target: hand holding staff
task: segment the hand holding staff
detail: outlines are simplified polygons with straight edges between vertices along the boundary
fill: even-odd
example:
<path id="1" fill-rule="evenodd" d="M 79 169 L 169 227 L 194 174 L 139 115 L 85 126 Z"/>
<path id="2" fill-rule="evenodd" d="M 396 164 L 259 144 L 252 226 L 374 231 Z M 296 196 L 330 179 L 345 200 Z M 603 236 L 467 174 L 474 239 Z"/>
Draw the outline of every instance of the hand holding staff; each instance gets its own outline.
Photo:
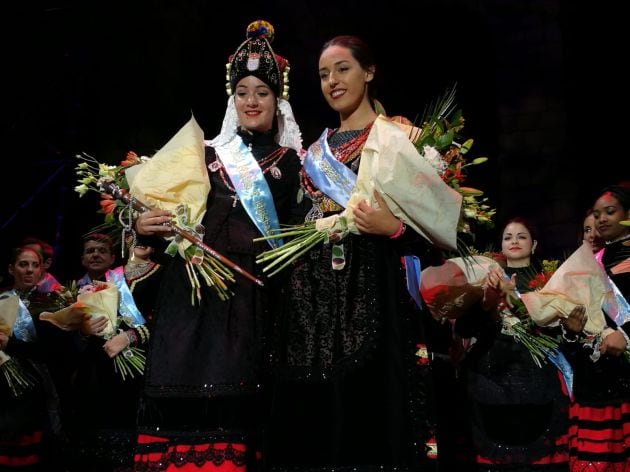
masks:
<path id="1" fill-rule="evenodd" d="M 226 266 L 260 286 L 263 287 L 264 283 L 241 267 L 207 245 L 203 241 L 193 234 L 168 221 L 162 224 L 173 232 L 185 239 L 200 249 L 205 253 L 221 262 Z M 153 210 L 150 207 L 138 200 L 126 191 L 122 189 L 112 180 L 101 180 L 100 187 L 102 192 L 111 195 L 129 205 L 135 210 L 142 213 Z"/>

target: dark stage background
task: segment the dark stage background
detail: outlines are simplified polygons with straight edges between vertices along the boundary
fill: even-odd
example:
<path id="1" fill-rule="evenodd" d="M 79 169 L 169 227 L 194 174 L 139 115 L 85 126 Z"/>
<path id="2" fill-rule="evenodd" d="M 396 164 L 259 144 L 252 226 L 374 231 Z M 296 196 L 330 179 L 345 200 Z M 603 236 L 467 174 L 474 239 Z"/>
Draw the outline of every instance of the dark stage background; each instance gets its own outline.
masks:
<path id="1" fill-rule="evenodd" d="M 358 34 L 375 49 L 381 81 L 379 96 L 389 114 L 401 114 L 414 119 L 430 101 L 457 82 L 459 103 L 467 120 L 465 135 L 475 139 L 472 155 L 489 157 L 491 161 L 471 171 L 468 185 L 483 188 L 497 210 L 497 223 L 517 214 L 532 217 L 541 229 L 540 242 L 548 254 L 562 256 L 577 247 L 582 215 L 602 186 L 630 178 L 626 154 L 625 77 L 618 73 L 625 26 L 616 3 L 604 1 L 585 5 L 571 1 L 443 0 L 407 2 L 382 2 L 378 8 L 367 8 L 365 2 L 240 1 L 231 2 L 193 0 L 104 2 L 25 2 L 2 9 L 0 35 L 4 91 L 0 114 L 3 150 L 0 231 L 3 273 L 10 248 L 26 235 L 36 235 L 53 243 L 58 251 L 52 271 L 62 281 L 80 276 L 80 236 L 101 221 L 96 193 L 80 198 L 75 192 L 74 155 L 83 150 L 110 164 L 118 164 L 129 149 L 150 156 L 194 114 L 209 139 L 219 131 L 225 107 L 225 61 L 244 38 L 248 22 L 265 18 L 276 27 L 275 50 L 291 61 L 291 102 L 307 145 L 317 137 L 324 126 L 336 126 L 336 116 L 328 109 L 318 87 L 317 56 L 323 42 L 336 34 Z M 479 234 L 480 248 L 499 239 L 494 231 Z"/>

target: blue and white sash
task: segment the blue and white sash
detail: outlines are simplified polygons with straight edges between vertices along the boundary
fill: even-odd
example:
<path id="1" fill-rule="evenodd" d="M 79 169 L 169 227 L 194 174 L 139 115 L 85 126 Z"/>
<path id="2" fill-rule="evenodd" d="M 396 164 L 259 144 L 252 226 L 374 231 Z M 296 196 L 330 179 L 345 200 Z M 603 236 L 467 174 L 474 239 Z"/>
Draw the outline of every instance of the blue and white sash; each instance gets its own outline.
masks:
<path id="1" fill-rule="evenodd" d="M 18 312 L 12 328 L 13 336 L 17 339 L 24 342 L 33 342 L 37 337 L 32 317 L 26 305 L 22 300 L 15 289 L 12 289 L 2 294 L 2 298 L 15 296 L 18 300 Z"/>
<path id="2" fill-rule="evenodd" d="M 353 171 L 342 163 L 336 160 L 330 149 L 327 141 L 328 129 L 325 129 L 319 139 L 308 148 L 308 152 L 304 159 L 303 166 L 308 175 L 320 191 L 340 205 L 345 208 L 351 196 L 356 183 L 357 177 Z"/>
<path id="3" fill-rule="evenodd" d="M 245 145 L 240 137 L 236 136 L 226 144 L 216 146 L 215 151 L 221 160 L 242 204 L 249 216 L 263 236 L 269 236 L 275 230 L 279 230 L 279 222 L 273 199 L 272 193 L 261 169 L 249 148 Z M 273 247 L 277 247 L 283 244 L 281 239 L 271 239 L 267 241 Z"/>

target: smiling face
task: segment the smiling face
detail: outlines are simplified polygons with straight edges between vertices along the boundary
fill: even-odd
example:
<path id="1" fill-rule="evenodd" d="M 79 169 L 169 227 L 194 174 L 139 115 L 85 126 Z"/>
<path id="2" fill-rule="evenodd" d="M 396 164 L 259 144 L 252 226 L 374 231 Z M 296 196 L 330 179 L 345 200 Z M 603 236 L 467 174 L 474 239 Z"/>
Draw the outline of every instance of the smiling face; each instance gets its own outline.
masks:
<path id="1" fill-rule="evenodd" d="M 523 223 L 514 222 L 508 224 L 503 231 L 502 242 L 502 252 L 506 258 L 508 267 L 525 267 L 529 265 L 532 252 L 535 248 L 537 242 L 532 239 L 531 233 Z"/>
<path id="2" fill-rule="evenodd" d="M 241 127 L 251 131 L 266 132 L 272 129 L 276 110 L 276 97 L 270 88 L 261 80 L 253 76 L 246 76 L 237 83 L 234 98 L 238 119 Z"/>
<path id="3" fill-rule="evenodd" d="M 630 233 L 630 227 L 625 226 L 620 224 L 621 221 L 626 220 L 630 218 L 630 210 L 624 209 L 617 198 L 607 191 L 596 200 L 593 210 L 593 215 L 595 219 L 595 225 L 601 237 L 606 241 L 613 241 Z"/>
<path id="4" fill-rule="evenodd" d="M 603 248 L 602 241 L 596 226 L 595 218 L 591 212 L 584 220 L 583 227 L 583 240 L 587 242 L 591 245 L 593 252 L 596 252 Z"/>
<path id="5" fill-rule="evenodd" d="M 365 70 L 352 54 L 351 50 L 342 46 L 334 45 L 325 49 L 320 56 L 319 63 L 319 73 L 321 90 L 328 104 L 343 117 L 349 116 L 363 104 L 369 107 L 368 90 L 368 84 L 374 77 L 374 70 Z"/>

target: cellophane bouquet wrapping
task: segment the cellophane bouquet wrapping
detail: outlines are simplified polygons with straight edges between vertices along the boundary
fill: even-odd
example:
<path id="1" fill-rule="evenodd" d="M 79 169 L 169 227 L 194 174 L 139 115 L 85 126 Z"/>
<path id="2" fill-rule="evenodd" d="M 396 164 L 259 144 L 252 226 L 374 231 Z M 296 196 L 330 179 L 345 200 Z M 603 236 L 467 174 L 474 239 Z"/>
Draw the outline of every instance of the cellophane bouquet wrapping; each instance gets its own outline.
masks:
<path id="1" fill-rule="evenodd" d="M 449 259 L 439 266 L 430 266 L 422 270 L 420 286 L 420 292 L 432 315 L 436 320 L 447 319 L 453 320 L 458 318 L 469 310 L 472 306 L 480 301 L 483 296 L 483 284 L 491 268 L 500 268 L 499 264 L 493 259 L 479 255 L 473 255 L 464 258 L 460 257 Z"/>
<path id="2" fill-rule="evenodd" d="M 587 244 L 583 244 L 562 263 L 547 282 L 541 289 L 523 294 L 521 298 L 532 318 L 539 326 L 557 326 L 561 317 L 567 317 L 576 306 L 583 305 L 586 309 L 587 321 L 583 331 L 588 335 L 597 335 L 603 333 L 607 326 L 605 317 L 602 308 L 606 295 L 610 290 L 606 273 L 593 256 L 592 250 Z"/>

